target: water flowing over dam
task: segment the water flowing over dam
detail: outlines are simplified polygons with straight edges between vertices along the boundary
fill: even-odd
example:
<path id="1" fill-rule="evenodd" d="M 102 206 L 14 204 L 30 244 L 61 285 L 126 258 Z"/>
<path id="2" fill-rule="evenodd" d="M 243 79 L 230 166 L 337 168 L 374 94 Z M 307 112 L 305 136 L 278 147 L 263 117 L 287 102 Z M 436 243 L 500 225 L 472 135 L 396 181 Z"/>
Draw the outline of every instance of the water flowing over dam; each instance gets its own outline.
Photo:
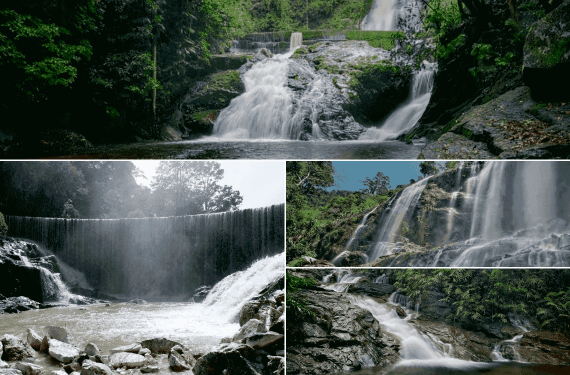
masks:
<path id="1" fill-rule="evenodd" d="M 275 205 L 270 207 L 240 210 L 221 213 L 186 216 L 133 219 L 66 219 L 6 216 L 10 236 L 34 241 L 75 269 L 84 273 L 87 280 L 92 287 L 104 293 L 148 298 L 189 295 L 199 285 L 215 283 L 227 275 L 246 268 L 257 259 L 283 252 L 284 236 L 284 205 Z"/>
<path id="2" fill-rule="evenodd" d="M 419 181 L 409 186 L 390 202 L 378 217 L 375 241 L 368 245 L 367 255 L 370 261 L 386 255 L 409 252 L 401 241 L 405 237 L 418 245 L 429 243 L 432 248 L 434 244 L 440 248 L 413 255 L 411 263 L 397 261 L 383 265 L 448 266 L 466 267 L 473 266 L 503 266 L 507 267 L 534 266 L 570 266 L 570 212 L 566 209 L 570 203 L 570 193 L 567 188 L 569 181 L 570 163 L 551 161 L 490 161 L 485 163 L 473 162 L 468 168 L 462 163 L 453 171 L 448 171 Z"/>

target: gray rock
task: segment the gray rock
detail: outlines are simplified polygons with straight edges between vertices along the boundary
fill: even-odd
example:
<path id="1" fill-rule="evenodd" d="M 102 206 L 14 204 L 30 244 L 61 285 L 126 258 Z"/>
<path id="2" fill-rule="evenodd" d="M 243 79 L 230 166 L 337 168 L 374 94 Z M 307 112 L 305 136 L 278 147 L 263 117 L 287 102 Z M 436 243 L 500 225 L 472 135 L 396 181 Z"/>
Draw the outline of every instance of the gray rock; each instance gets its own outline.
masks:
<path id="1" fill-rule="evenodd" d="M 285 318 L 285 314 L 282 313 L 280 317 L 271 325 L 270 330 L 271 331 L 279 333 L 284 333 Z"/>
<path id="2" fill-rule="evenodd" d="M 168 357 L 169 361 L 169 365 L 172 370 L 177 372 L 186 371 L 190 370 L 194 365 L 196 361 L 194 357 L 191 353 L 187 352 L 180 346 L 176 344 L 171 350 Z"/>
<path id="3" fill-rule="evenodd" d="M 32 347 L 25 341 L 21 340 L 16 337 L 12 335 L 7 334 L 2 337 L 1 341 L 3 345 L 3 352 L 2 358 L 8 361 L 21 361 L 27 358 L 33 357 L 32 358 L 36 357 L 36 354 Z"/>
<path id="4" fill-rule="evenodd" d="M 97 363 L 89 360 L 85 360 L 82 366 L 81 375 L 112 375 L 113 373 L 111 369 L 106 365 L 101 363 Z"/>
<path id="5" fill-rule="evenodd" d="M 157 366 L 145 366 L 139 369 L 143 373 L 150 373 L 159 372 L 159 367 Z"/>
<path id="6" fill-rule="evenodd" d="M 283 340 L 285 335 L 274 332 L 266 332 L 264 333 L 258 333 L 250 336 L 242 340 L 244 343 L 254 348 L 260 348 L 258 349 L 264 348 L 271 345 Z"/>
<path id="7" fill-rule="evenodd" d="M 27 341 L 33 349 L 38 350 L 40 349 L 42 340 L 42 337 L 37 334 L 34 330 L 28 328 L 27 331 Z"/>
<path id="8" fill-rule="evenodd" d="M 256 318 L 257 318 L 257 314 L 259 309 L 261 305 L 261 301 L 257 300 L 254 300 L 246 302 L 240 311 L 239 322 L 240 326 L 242 326 L 251 319 Z"/>
<path id="9" fill-rule="evenodd" d="M 136 343 L 128 345 L 119 347 L 110 350 L 110 353 L 113 354 L 123 352 L 135 353 L 136 355 L 142 348 L 141 344 Z"/>
<path id="10" fill-rule="evenodd" d="M 67 375 L 67 372 L 63 370 L 58 370 L 56 371 L 52 371 L 51 370 L 50 375 Z"/>
<path id="11" fill-rule="evenodd" d="M 168 354 L 174 345 L 179 345 L 183 348 L 183 345 L 179 343 L 169 340 L 165 338 L 156 338 L 147 340 L 141 342 L 141 346 L 150 350 L 154 354 Z"/>
<path id="12" fill-rule="evenodd" d="M 268 358 L 266 353 L 243 344 L 232 343 L 230 344 L 222 344 L 219 347 L 199 358 L 192 370 L 195 375 L 257 375 L 266 373 Z"/>
<path id="13" fill-rule="evenodd" d="M 141 348 L 137 354 L 144 356 L 147 354 L 151 354 L 151 353 L 150 349 L 146 348 L 142 348 L 141 346 Z"/>
<path id="14" fill-rule="evenodd" d="M 21 371 L 23 375 L 38 375 L 43 374 L 43 370 L 41 366 L 29 363 L 18 362 L 16 365 L 16 369 L 17 369 Z"/>
<path id="15" fill-rule="evenodd" d="M 100 355 L 100 351 L 97 345 L 93 343 L 88 343 L 85 348 L 84 351 L 87 355 L 92 356 Z"/>
<path id="16" fill-rule="evenodd" d="M 0 368 L 0 375 L 22 375 L 22 373 L 20 370 L 12 368 Z"/>
<path id="17" fill-rule="evenodd" d="M 287 374 L 304 374 L 308 373 L 317 374 L 342 372 L 347 370 L 360 368 L 362 358 L 368 358 L 377 366 L 385 366 L 397 362 L 400 358 L 400 346 L 399 339 L 384 330 L 370 312 L 355 305 L 344 295 L 336 292 L 303 290 L 298 292 L 298 297 L 306 301 L 307 308 L 316 314 L 308 321 L 292 324 L 287 326 Z"/>
<path id="18" fill-rule="evenodd" d="M 234 336 L 232 341 L 239 341 L 246 337 L 250 336 L 256 333 L 265 332 L 265 323 L 257 319 L 251 319 L 246 322 Z"/>
<path id="19" fill-rule="evenodd" d="M 80 350 L 70 344 L 60 341 L 56 339 L 49 339 L 49 349 L 48 351 L 49 355 L 58 361 L 65 364 L 73 362 L 74 357 L 80 355 Z"/>
<path id="20" fill-rule="evenodd" d="M 277 356 L 268 356 L 268 360 L 269 360 L 267 367 L 270 375 L 284 375 L 285 371 L 285 358 Z"/>
<path id="21" fill-rule="evenodd" d="M 111 355 L 110 360 L 109 367 L 114 368 L 126 367 L 127 368 L 135 368 L 142 367 L 145 363 L 145 357 L 137 354 L 125 352 L 116 353 Z"/>
<path id="22" fill-rule="evenodd" d="M 45 335 L 42 340 L 40 347 L 39 352 L 42 353 L 48 352 L 49 348 L 49 340 L 52 338 L 48 335 Z"/>
<path id="23" fill-rule="evenodd" d="M 66 329 L 61 327 L 51 326 L 46 326 L 45 328 L 45 332 L 52 338 L 65 343 L 69 343 L 71 338 L 71 337 Z"/>
<path id="24" fill-rule="evenodd" d="M 72 363 L 67 364 L 63 367 L 67 374 L 75 371 L 81 371 L 82 366 L 79 363 L 75 362 L 70 362 Z"/>

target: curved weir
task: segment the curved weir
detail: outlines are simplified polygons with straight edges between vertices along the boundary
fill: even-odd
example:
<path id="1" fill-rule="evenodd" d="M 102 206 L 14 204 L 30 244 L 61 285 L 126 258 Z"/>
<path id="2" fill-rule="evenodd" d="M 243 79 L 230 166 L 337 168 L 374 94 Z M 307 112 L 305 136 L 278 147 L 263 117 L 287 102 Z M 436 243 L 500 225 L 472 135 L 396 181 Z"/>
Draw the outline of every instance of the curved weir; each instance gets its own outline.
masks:
<path id="1" fill-rule="evenodd" d="M 284 236 L 284 204 L 269 207 L 191 216 L 133 219 L 65 219 L 7 216 L 10 236 L 28 239 L 36 242 L 72 267 L 84 273 L 90 285 L 101 292 L 123 296 L 133 296 L 149 298 L 186 297 L 199 285 L 212 284 L 226 276 L 247 267 L 256 259 L 283 252 Z"/>

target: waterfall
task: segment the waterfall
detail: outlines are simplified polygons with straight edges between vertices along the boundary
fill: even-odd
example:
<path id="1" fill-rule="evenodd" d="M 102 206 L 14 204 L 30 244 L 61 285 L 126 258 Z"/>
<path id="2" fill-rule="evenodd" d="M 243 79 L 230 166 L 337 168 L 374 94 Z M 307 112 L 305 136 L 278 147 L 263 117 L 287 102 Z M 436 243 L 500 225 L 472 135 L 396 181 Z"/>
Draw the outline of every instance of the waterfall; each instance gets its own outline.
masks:
<path id="1" fill-rule="evenodd" d="M 381 229 L 376 241 L 369 250 L 368 256 L 371 261 L 392 253 L 391 246 L 395 239 L 400 232 L 403 221 L 409 222 L 423 191 L 427 185 L 429 177 L 410 185 L 404 189 L 400 196 L 390 208 L 388 212 L 385 212 L 381 219 Z"/>
<path id="2" fill-rule="evenodd" d="M 244 271 L 240 271 L 227 276 L 216 284 L 208 294 L 202 305 L 209 306 L 209 311 L 216 312 L 221 316 L 227 317 L 229 322 L 234 320 L 239 314 L 246 302 L 250 300 L 258 294 L 269 284 L 279 278 L 284 276 L 284 253 L 280 253 L 273 256 L 264 258 L 257 261 Z"/>
<path id="3" fill-rule="evenodd" d="M 190 294 L 198 285 L 211 284 L 234 272 L 242 269 L 261 257 L 283 252 L 284 234 L 284 204 L 269 207 L 191 216 L 135 219 L 62 219 L 7 216 L 10 236 L 29 239 L 36 242 L 72 267 L 84 273 L 90 285 L 104 293 L 143 297 L 180 296 Z"/>
<path id="4" fill-rule="evenodd" d="M 368 219 L 369 215 L 376 211 L 376 209 L 379 207 L 375 207 L 375 208 L 364 216 L 360 223 L 352 234 L 351 237 L 347 243 L 345 247 L 345 251 L 351 250 L 350 249 L 350 248 L 353 242 L 363 227 L 365 226 Z"/>
<path id="5" fill-rule="evenodd" d="M 384 141 L 396 138 L 416 125 L 425 111 L 430 101 L 437 64 L 424 61 L 420 70 L 414 73 L 411 91 L 408 99 L 392 112 L 380 126 L 369 128 L 359 139 L 366 140 Z M 370 13 L 363 19 L 362 30 L 393 31 L 398 30 L 398 23 L 400 19 L 404 20 L 416 31 L 421 31 L 421 21 L 420 16 L 421 6 L 416 0 L 375 0 Z"/>
<path id="6" fill-rule="evenodd" d="M 297 48 L 301 46 L 303 42 L 303 34 L 299 32 L 295 32 L 291 34 L 290 43 L 290 52 L 294 52 Z"/>
<path id="7" fill-rule="evenodd" d="M 411 21 L 416 29 L 420 26 L 419 17 L 420 10 L 419 5 L 416 1 L 404 0 L 375 0 L 371 9 L 370 13 L 366 15 L 362 22 L 362 30 L 381 31 L 392 31 L 397 29 L 399 19 L 407 16 L 411 16 Z"/>
<path id="8" fill-rule="evenodd" d="M 392 112 L 379 128 L 374 127 L 370 128 L 362 135 L 360 139 L 382 141 L 394 139 L 417 124 L 423 114 L 429 103 L 433 86 L 435 72 L 437 64 L 424 62 L 425 68 L 415 73 L 414 73 L 410 96 L 407 100 Z"/>
<path id="9" fill-rule="evenodd" d="M 224 138 L 243 139 L 259 138 L 264 139 L 297 139 L 298 131 L 293 121 L 293 105 L 291 93 L 286 86 L 287 81 L 288 65 L 287 59 L 278 57 L 264 60 L 255 64 L 249 71 L 244 74 L 243 79 L 246 89 L 245 93 L 233 99 L 228 107 L 221 112 L 214 124 L 213 133 Z"/>

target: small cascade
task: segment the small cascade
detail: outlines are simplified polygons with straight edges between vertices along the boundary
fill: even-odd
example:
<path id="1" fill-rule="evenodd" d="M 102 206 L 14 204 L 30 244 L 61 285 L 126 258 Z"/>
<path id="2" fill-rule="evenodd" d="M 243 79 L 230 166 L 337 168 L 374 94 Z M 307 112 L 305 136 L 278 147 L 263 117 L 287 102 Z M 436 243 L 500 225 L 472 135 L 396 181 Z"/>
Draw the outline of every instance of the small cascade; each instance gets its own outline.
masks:
<path id="1" fill-rule="evenodd" d="M 290 43 L 290 52 L 294 52 L 298 47 L 302 46 L 303 40 L 303 34 L 299 32 L 295 32 L 291 34 Z"/>
<path id="2" fill-rule="evenodd" d="M 391 113 L 381 126 L 369 128 L 359 139 L 382 141 L 394 139 L 416 125 L 425 111 L 430 100 L 437 64 L 433 63 L 423 62 L 424 68 L 414 74 L 412 86 L 410 95 L 408 99 Z"/>
<path id="3" fill-rule="evenodd" d="M 72 297 L 76 297 L 71 293 L 70 293 L 63 281 L 61 279 L 61 275 L 58 273 L 52 273 L 48 270 L 42 267 L 38 267 L 40 271 L 41 281 L 44 301 L 51 302 L 56 302 L 69 303 Z"/>
<path id="4" fill-rule="evenodd" d="M 400 230 L 403 222 L 409 220 L 429 180 L 429 176 L 407 187 L 401 194 L 387 213 L 385 213 L 381 219 L 381 230 L 377 238 L 376 242 L 369 251 L 369 260 L 375 260 L 382 256 L 387 255 L 392 253 L 391 246 Z"/>
<path id="5" fill-rule="evenodd" d="M 345 251 L 349 251 L 351 247 L 352 244 L 357 237 L 359 233 L 366 225 L 369 215 L 376 211 L 377 207 L 374 208 L 374 209 L 365 215 L 351 236 L 345 247 Z"/>
<path id="6" fill-rule="evenodd" d="M 202 304 L 209 307 L 208 311 L 227 317 L 228 321 L 233 321 L 238 317 L 241 309 L 247 302 L 257 295 L 269 284 L 279 278 L 284 276 L 284 254 L 280 253 L 273 256 L 264 258 L 257 261 L 244 271 L 240 271 L 227 276 L 216 284 L 208 294 Z"/>
<path id="7" fill-rule="evenodd" d="M 390 303 L 399 305 L 407 309 L 407 310 L 414 311 L 417 313 L 419 313 L 420 304 L 418 303 L 414 304 L 412 300 L 408 297 L 399 293 L 400 292 L 396 291 L 390 296 L 389 301 Z"/>
<path id="8" fill-rule="evenodd" d="M 362 276 L 352 274 L 350 270 L 339 270 L 334 272 L 334 277 L 335 275 L 336 282 L 323 286 L 324 289 L 332 290 L 338 292 L 346 292 L 351 284 L 354 284 L 360 281 L 364 277 Z M 331 278 L 326 279 L 330 282 Z"/>
<path id="9" fill-rule="evenodd" d="M 456 183 L 456 187 L 457 191 L 459 191 L 461 187 L 461 179 L 464 167 L 464 161 L 460 161 L 459 164 L 457 171 Z"/>
<path id="10" fill-rule="evenodd" d="M 524 335 L 524 333 L 528 332 L 528 323 L 524 324 L 519 320 L 511 318 L 511 323 L 517 328 L 522 331 L 522 334 L 516 335 L 511 339 L 502 341 L 496 344 L 491 355 L 494 361 L 506 362 L 511 361 L 521 362 L 526 363 L 520 354 L 517 349 L 519 341 L 521 340 Z M 508 354 L 509 358 L 505 358 L 503 354 Z"/>
<path id="11" fill-rule="evenodd" d="M 378 283 L 389 284 L 389 276 L 388 276 L 384 274 L 378 277 L 374 280 L 374 283 Z"/>

